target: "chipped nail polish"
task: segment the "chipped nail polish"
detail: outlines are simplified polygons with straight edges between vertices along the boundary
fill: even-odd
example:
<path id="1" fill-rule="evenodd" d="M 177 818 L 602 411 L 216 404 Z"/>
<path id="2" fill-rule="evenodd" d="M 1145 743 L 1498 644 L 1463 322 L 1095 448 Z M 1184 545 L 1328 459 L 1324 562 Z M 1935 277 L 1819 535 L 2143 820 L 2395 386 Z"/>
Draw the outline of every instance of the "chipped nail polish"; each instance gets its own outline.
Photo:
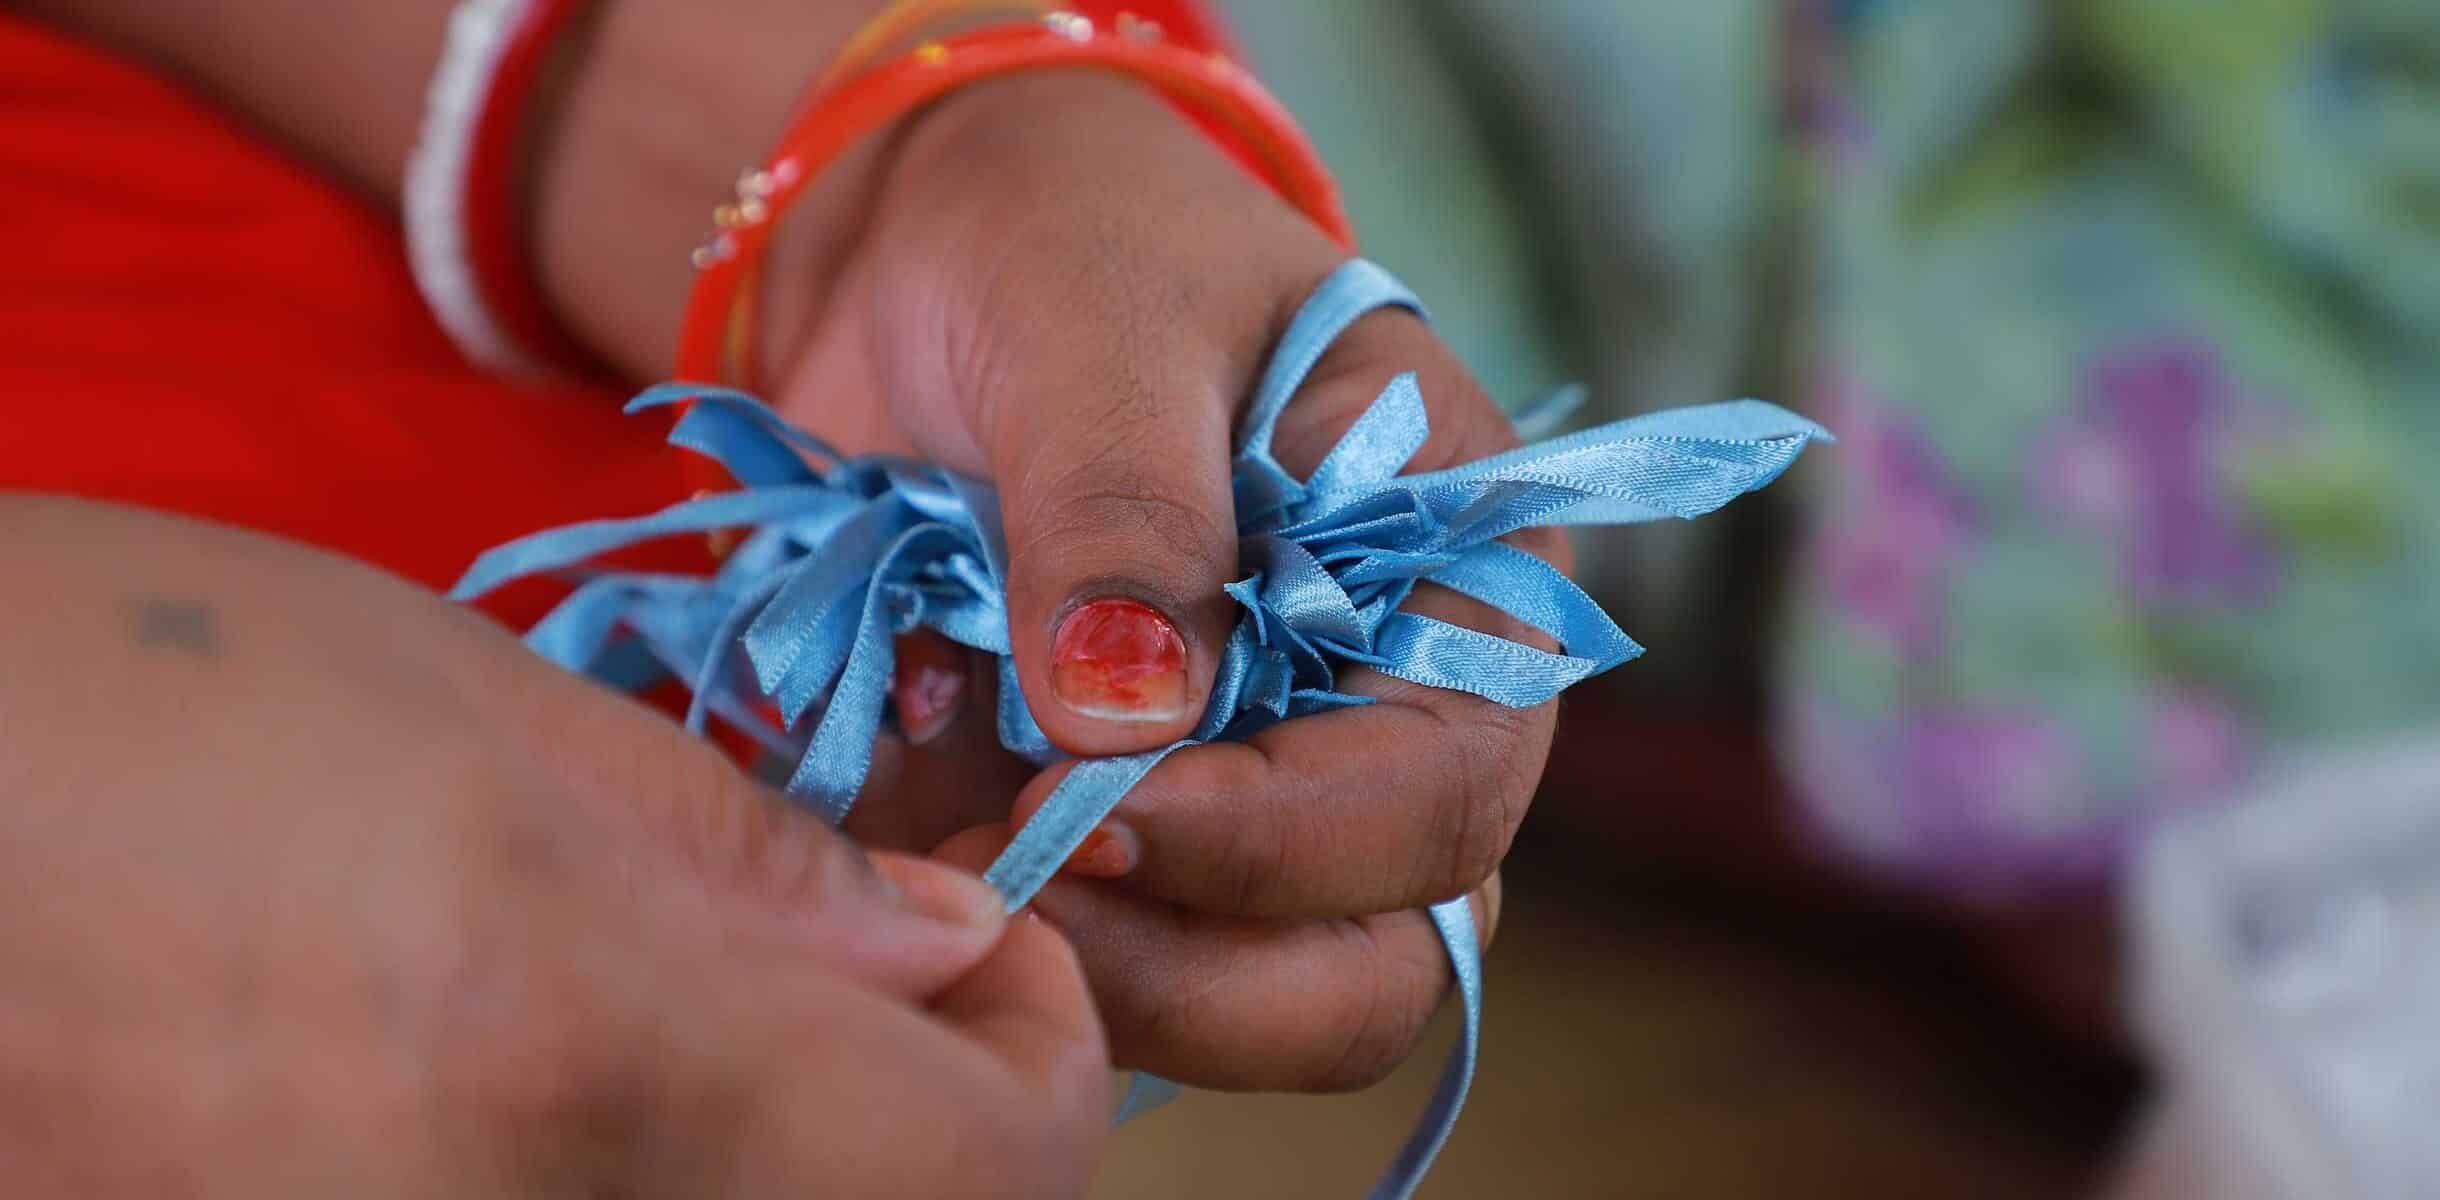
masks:
<path id="1" fill-rule="evenodd" d="M 1089 833 L 1063 865 L 1063 870 L 1072 874 L 1095 878 L 1119 878 L 1132 871 L 1138 858 L 1136 841 L 1132 831 L 1115 822 L 1107 822 Z"/>
<path id="2" fill-rule="evenodd" d="M 933 739 L 949 725 L 964 698 L 966 679 L 964 657 L 952 644 L 932 637 L 910 637 L 899 641 L 891 693 L 897 708 L 901 729 L 910 744 L 920 745 Z"/>
<path id="3" fill-rule="evenodd" d="M 1082 715 L 1107 720 L 1153 722 L 1173 720 L 1184 713 L 1186 704 L 1185 645 L 1175 625 L 1156 609 L 1130 598 L 1103 598 L 1078 607 L 1063 620 L 1054 637 L 1050 685 L 1057 699 Z"/>

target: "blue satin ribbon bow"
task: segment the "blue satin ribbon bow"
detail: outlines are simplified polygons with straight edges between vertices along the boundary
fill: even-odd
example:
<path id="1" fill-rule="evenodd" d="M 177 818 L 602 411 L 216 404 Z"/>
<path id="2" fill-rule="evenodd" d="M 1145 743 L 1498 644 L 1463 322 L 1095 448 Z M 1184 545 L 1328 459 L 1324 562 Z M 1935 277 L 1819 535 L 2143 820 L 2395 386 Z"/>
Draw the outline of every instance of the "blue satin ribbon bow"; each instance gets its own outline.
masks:
<path id="1" fill-rule="evenodd" d="M 1014 912 L 1048 881 L 1093 828 L 1167 754 L 1199 742 L 1243 739 L 1281 720 L 1370 702 L 1337 689 L 1337 672 L 1348 663 L 1517 707 L 1533 706 L 1642 652 L 1587 595 L 1544 561 L 1495 540 L 1526 526 L 1612 524 L 1701 515 L 1776 479 L 1823 430 L 1799 416 L 1754 400 L 1691 408 L 1612 423 L 1443 471 L 1399 476 L 1429 434 L 1425 405 L 1412 373 L 1394 378 L 1310 477 L 1296 479 L 1271 454 L 1277 419 L 1321 356 L 1356 319 L 1384 306 L 1423 312 L 1409 291 L 1379 266 L 1355 259 L 1331 275 L 1302 307 L 1272 355 L 1241 428 L 1232 479 L 1245 577 L 1225 588 L 1243 611 L 1223 650 L 1206 712 L 1189 738 L 1157 751 L 1079 762 L 986 873 Z M 905 458 L 844 456 L 737 391 L 671 383 L 642 393 L 629 412 L 694 401 L 668 440 L 718 460 L 744 486 L 637 518 L 585 522 L 510 542 L 480 556 L 451 594 L 469 600 L 520 576 L 576 571 L 579 586 L 526 635 L 531 647 L 560 665 L 638 691 L 673 677 L 692 685 L 689 730 L 716 714 L 798 762 L 785 790 L 838 824 L 863 786 L 886 715 L 895 636 L 923 627 L 999 658 L 999 740 L 1038 765 L 1062 758 L 1034 720 L 1013 666 L 1005 604 L 1007 551 L 991 486 Z M 1452 961 L 1464 1014 L 1461 1040 L 1417 1129 L 1371 1195 L 1402 1199 L 1418 1184 L 1454 1122 L 1473 1074 L 1480 1028 L 1481 970 L 1469 904 L 1461 897 L 1428 909 Z M 601 554 L 650 539 L 724 529 L 751 529 L 710 578 L 579 568 Z M 1505 611 L 1560 643 L 1555 654 L 1401 610 L 1421 581 L 1450 588 Z M 1120 1118 L 1166 1100 L 1175 1086 L 1138 1074 Z M 777 705 L 789 731 L 774 731 L 752 711 L 760 701 Z"/>

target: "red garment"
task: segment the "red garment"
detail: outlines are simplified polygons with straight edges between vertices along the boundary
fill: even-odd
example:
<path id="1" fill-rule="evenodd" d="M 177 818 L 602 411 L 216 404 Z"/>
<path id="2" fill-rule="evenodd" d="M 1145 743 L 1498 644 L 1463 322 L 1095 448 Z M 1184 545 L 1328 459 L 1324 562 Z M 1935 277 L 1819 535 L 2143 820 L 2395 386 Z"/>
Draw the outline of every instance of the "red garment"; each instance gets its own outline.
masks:
<path id="1" fill-rule="evenodd" d="M 436 588 L 446 588 L 478 551 L 512 537 L 574 520 L 651 511 L 687 494 L 661 421 L 621 416 L 616 395 L 585 388 L 519 385 L 489 376 L 463 362 L 423 307 L 410 276 L 395 218 L 306 170 L 176 87 L 18 16 L 0 12 L 0 363 L 0 489 L 65 493 L 198 515 L 338 550 Z M 1124 8 L 1160 21 L 1174 40 L 1211 44 L 1218 30 L 1180 0 L 1078 4 L 1104 21 Z M 539 615 L 550 589 L 513 588 L 485 607 L 518 626 Z M 651 564 L 670 570 L 707 567 L 699 541 L 674 538 Z"/>

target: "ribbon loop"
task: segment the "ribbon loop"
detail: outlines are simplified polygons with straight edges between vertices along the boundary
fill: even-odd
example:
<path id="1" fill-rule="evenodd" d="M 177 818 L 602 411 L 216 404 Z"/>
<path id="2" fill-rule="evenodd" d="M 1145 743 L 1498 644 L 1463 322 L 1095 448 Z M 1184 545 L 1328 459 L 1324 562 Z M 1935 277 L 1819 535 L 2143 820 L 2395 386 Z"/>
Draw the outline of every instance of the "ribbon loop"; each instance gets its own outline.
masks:
<path id="1" fill-rule="evenodd" d="M 1271 446 L 1278 419 L 1319 360 L 1344 331 L 1362 317 L 1381 308 L 1402 308 L 1428 320 L 1421 302 L 1393 275 L 1366 260 L 1353 259 L 1333 272 L 1302 305 L 1271 355 L 1240 427 L 1234 501 L 1241 525 L 1260 527 L 1278 509 L 1303 497 L 1305 487 L 1274 459 Z"/>

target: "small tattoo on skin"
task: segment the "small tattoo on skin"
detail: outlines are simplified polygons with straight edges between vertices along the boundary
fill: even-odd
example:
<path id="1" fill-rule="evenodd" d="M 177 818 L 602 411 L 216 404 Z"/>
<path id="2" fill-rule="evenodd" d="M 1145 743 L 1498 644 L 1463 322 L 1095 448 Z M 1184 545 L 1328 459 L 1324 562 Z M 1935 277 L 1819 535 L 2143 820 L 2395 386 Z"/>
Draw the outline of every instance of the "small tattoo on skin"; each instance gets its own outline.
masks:
<path id="1" fill-rule="evenodd" d="M 179 652 L 202 658 L 216 658 L 221 650 L 217 614 L 210 604 L 194 599 L 168 596 L 137 596 L 130 601 L 136 644 L 144 648 Z"/>

